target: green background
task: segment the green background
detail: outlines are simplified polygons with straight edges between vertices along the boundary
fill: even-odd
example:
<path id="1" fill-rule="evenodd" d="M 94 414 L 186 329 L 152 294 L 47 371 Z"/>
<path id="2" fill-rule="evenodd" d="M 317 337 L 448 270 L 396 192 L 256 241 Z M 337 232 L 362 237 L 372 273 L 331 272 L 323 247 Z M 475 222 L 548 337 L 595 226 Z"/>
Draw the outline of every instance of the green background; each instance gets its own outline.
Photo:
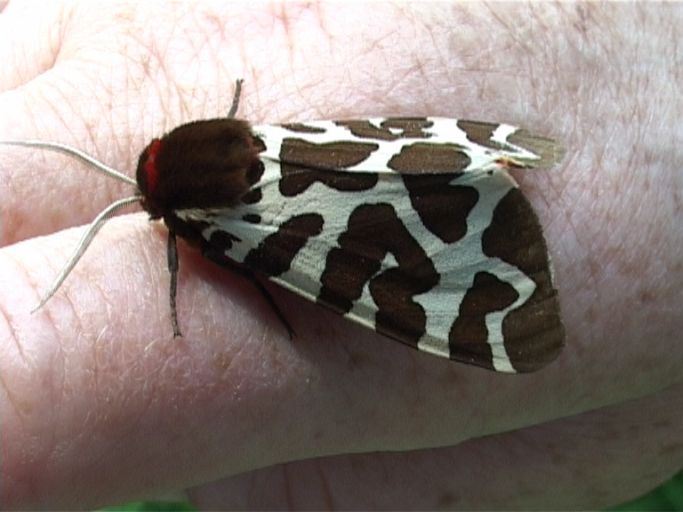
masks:
<path id="1" fill-rule="evenodd" d="M 607 509 L 611 511 L 683 511 L 683 469 L 669 481 L 638 499 Z M 158 502 L 133 502 L 125 505 L 105 508 L 104 511 L 192 511 L 197 510 L 188 503 Z"/>

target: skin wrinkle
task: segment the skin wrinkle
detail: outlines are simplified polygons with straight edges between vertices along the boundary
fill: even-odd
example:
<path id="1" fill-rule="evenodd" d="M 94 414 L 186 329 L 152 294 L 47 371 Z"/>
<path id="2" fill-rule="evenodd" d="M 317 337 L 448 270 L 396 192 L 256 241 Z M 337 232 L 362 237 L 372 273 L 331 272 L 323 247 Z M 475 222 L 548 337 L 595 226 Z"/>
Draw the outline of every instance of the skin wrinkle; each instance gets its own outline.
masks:
<path id="1" fill-rule="evenodd" d="M 17 405 L 18 401 L 14 398 L 13 404 L 17 419 L 22 426 L 26 426 L 25 431 L 30 432 L 32 422 L 30 417 L 34 411 L 26 411 Z M 46 460 L 50 460 L 52 454 L 55 448 L 54 440 L 55 434 L 54 429 L 49 437 L 49 441 L 43 433 L 42 437 L 42 444 L 50 447 L 45 449 L 41 461 L 33 461 L 38 465 L 43 464 Z M 21 341 L 17 330 L 12 327 L 12 332 L 15 336 L 12 340 L 20 353 L 25 366 L 35 369 L 35 362 L 27 358 L 21 347 Z M 26 284 L 29 283 L 29 287 L 35 290 L 35 287 L 31 285 L 31 279 L 23 266 L 16 264 L 15 266 L 25 277 Z M 52 388 L 48 388 L 50 396 L 60 396 L 59 389 L 64 389 L 63 380 L 64 372 L 61 372 L 61 387 L 56 390 Z M 57 331 L 57 327 L 53 320 L 52 316 L 48 315 L 48 325 L 52 330 Z M 62 347 L 59 343 L 57 346 L 64 361 Z M 55 404 L 59 402 L 55 400 L 51 403 Z M 55 371 L 49 371 L 51 376 Z M 49 382 L 55 382 L 51 378 Z M 9 393 L 13 397 L 17 395 Z M 55 367 L 51 366 L 51 370 Z"/>
<path id="2" fill-rule="evenodd" d="M 292 481 L 289 475 L 288 469 L 289 463 L 284 463 L 286 464 L 282 464 L 281 469 L 282 483 L 285 495 L 286 510 L 292 511 L 298 509 L 294 501 L 292 485 Z"/>
<path id="3" fill-rule="evenodd" d="M 245 350 L 250 346 L 267 346 L 273 337 L 271 330 L 271 324 L 268 322 L 259 322 L 259 329 L 250 329 L 248 332 L 248 338 L 242 343 L 237 344 L 228 352 L 227 350 L 219 353 L 221 363 L 220 368 L 221 372 L 220 375 L 223 380 L 235 373 L 230 370 L 236 368 L 239 370 L 239 362 L 241 357 L 245 357 Z M 214 315 L 222 314 L 221 310 L 215 310 Z M 221 364 L 227 359 L 228 365 Z M 243 283 L 249 286 L 254 286 L 250 283 Z"/>
<path id="4" fill-rule="evenodd" d="M 166 88 L 172 80 L 169 80 L 169 74 L 163 56 L 163 52 L 160 48 L 156 38 L 147 41 L 148 34 L 144 33 L 129 33 L 128 36 L 139 43 L 140 46 L 147 49 L 145 60 L 141 63 L 144 74 L 149 80 L 142 80 L 147 86 L 152 88 L 155 94 L 151 95 L 163 112 L 165 103 L 169 107 L 170 93 Z M 145 139 L 140 146 L 141 147 L 148 143 L 148 134 L 143 133 Z M 130 126 L 135 126 L 135 122 Z"/>
<path id="5" fill-rule="evenodd" d="M 329 36 L 330 32 L 328 29 L 326 22 L 328 15 L 325 11 L 326 5 L 322 2 L 318 2 L 314 3 L 305 3 L 297 7 L 300 9 L 293 15 L 289 17 L 294 18 L 298 17 L 302 19 L 307 19 L 311 16 L 313 20 L 316 21 L 321 33 Z M 280 2 L 273 2 L 276 4 Z"/>
<path id="6" fill-rule="evenodd" d="M 29 273 L 28 268 L 20 264 L 18 260 L 10 253 L 3 256 L 8 257 L 13 264 L 13 269 L 23 276 L 23 280 L 32 291 L 36 298 L 36 304 L 39 304 L 40 297 L 37 290 L 37 286 L 31 274 Z M 26 366 L 31 366 L 30 362 L 27 357 L 23 349 L 21 341 L 20 331 L 16 329 L 12 320 L 12 315 L 6 311 L 5 316 L 8 320 L 12 335 L 11 339 Z"/>
<path id="7" fill-rule="evenodd" d="M 420 377 L 422 369 L 416 360 L 410 360 L 404 374 L 407 377 L 415 384 L 410 389 L 412 396 L 412 405 L 411 409 L 417 413 L 422 407 L 426 400 L 430 392 L 426 391 Z"/>
<path id="8" fill-rule="evenodd" d="M 564 213 L 564 220 L 569 228 L 569 232 L 573 234 L 572 238 L 574 242 L 578 244 L 583 254 L 590 255 L 580 234 L 582 232 L 577 228 L 581 223 L 580 219 L 576 222 L 575 217 L 581 213 L 571 208 L 560 208 L 559 211 Z M 566 201 L 566 205 L 577 204 L 578 200 L 569 196 L 573 191 L 573 187 L 570 187 L 568 182 L 563 188 L 558 196 L 560 202 Z M 598 289 L 597 278 L 594 272 L 595 268 L 593 265 L 588 265 L 589 274 L 588 279 L 592 282 L 593 286 L 589 287 L 587 291 L 593 290 L 594 295 Z M 567 238 L 563 236 L 559 239 L 563 241 Z M 562 294 L 562 288 L 560 288 L 560 294 Z M 582 192 L 587 194 L 587 191 Z"/>
<path id="9" fill-rule="evenodd" d="M 162 283 L 160 279 L 162 274 L 154 271 L 153 276 L 155 280 L 146 287 L 146 291 L 152 295 L 147 302 L 154 305 L 153 317 L 163 317 L 164 313 L 169 314 L 165 311 L 161 311 L 160 307 L 168 307 L 168 283 Z M 156 269 L 160 264 L 156 257 L 155 259 L 149 250 L 145 250 L 141 252 L 144 259 L 143 264 L 145 269 Z M 147 222 L 152 225 L 151 234 L 158 240 L 162 240 L 168 236 L 168 232 L 157 222 L 151 223 Z M 184 272 L 182 264 L 179 270 L 179 281 L 183 278 Z"/>
<path id="10" fill-rule="evenodd" d="M 58 109 L 47 95 L 44 95 L 43 98 L 61 122 L 59 133 L 66 133 L 70 136 L 65 138 L 68 140 L 77 140 L 78 136 L 72 126 L 72 124 L 67 122 L 61 115 Z M 88 205 L 82 202 L 85 198 L 83 193 L 69 194 L 70 205 L 80 211 L 88 211 Z M 62 219 L 62 213 L 58 210 L 54 210 L 51 215 L 52 224 L 58 225 Z M 62 159 L 62 169 L 66 168 L 74 160 L 67 157 Z M 49 161 L 58 157 L 54 154 L 47 154 L 43 157 Z M 93 193 L 88 193 L 87 198 L 89 204 L 93 198 Z M 51 88 L 51 92 L 59 92 L 60 88 Z M 60 101 L 68 102 L 68 98 L 64 95 Z M 42 116 L 35 115 L 36 124 L 40 125 L 37 121 Z M 28 106 L 32 102 L 28 102 Z M 41 103 L 36 101 L 36 104 Z"/>
<path id="11" fill-rule="evenodd" d="M 0 248 L 6 245 L 12 240 L 16 238 L 15 232 L 20 228 L 21 220 L 18 218 L 13 209 L 7 207 L 6 203 L 0 200 Z M 16 196 L 16 192 L 15 183 L 12 178 L 12 169 L 7 170 L 0 168 L 0 190 L 6 190 L 9 196 Z"/>
<path id="12" fill-rule="evenodd" d="M 323 504 L 322 510 L 339 510 L 335 505 L 334 495 L 322 464 L 319 459 L 315 459 L 312 461 L 314 471 L 318 478 L 318 483 L 321 490 Z"/>
<path id="13" fill-rule="evenodd" d="M 104 393 L 104 388 L 101 384 L 101 372 L 102 360 L 106 361 L 108 358 L 103 346 L 102 340 L 106 339 L 105 336 L 109 326 L 103 326 L 92 345 L 92 364 L 89 370 L 90 378 L 92 382 L 94 396 L 107 403 L 107 399 Z M 90 416 L 93 413 L 89 413 Z"/>
<path id="14" fill-rule="evenodd" d="M 299 73 L 295 67 L 293 56 L 297 54 L 294 52 L 295 46 L 294 40 L 292 36 L 291 21 L 287 14 L 285 5 L 278 2 L 272 2 L 270 6 L 271 19 L 274 26 L 271 32 L 279 37 L 280 35 L 284 36 L 285 44 L 289 50 L 286 54 L 287 56 L 287 65 L 290 73 L 295 76 Z"/>
<path id="15" fill-rule="evenodd" d="M 190 40 L 188 53 L 193 56 L 188 59 L 189 66 L 197 65 L 196 76 L 191 77 L 186 76 L 183 81 L 178 83 L 176 90 L 177 97 L 180 104 L 181 119 L 192 119 L 193 105 L 197 105 L 197 99 L 191 94 L 183 94 L 183 83 L 189 79 L 190 83 L 199 82 L 202 74 L 202 50 L 206 47 L 211 48 L 211 39 L 207 36 L 203 35 L 198 39 L 191 37 L 185 37 L 196 30 L 199 33 L 204 33 L 199 26 L 196 14 L 190 9 L 185 15 L 190 22 L 186 24 L 176 26 L 173 28 L 181 33 L 177 34 L 171 34 L 171 41 L 176 40 Z"/>
<path id="16" fill-rule="evenodd" d="M 53 30 L 49 30 L 49 34 L 53 34 L 57 37 L 55 38 L 48 36 L 47 40 L 53 44 L 49 44 L 50 48 L 50 55 L 52 55 L 51 63 L 47 67 L 46 71 L 53 69 L 60 61 L 61 54 L 64 44 L 68 21 L 70 17 L 67 9 L 62 9 L 57 11 L 58 13 L 58 21 L 52 27 Z"/>
<path id="17" fill-rule="evenodd" d="M 521 38 L 516 35 L 517 30 L 514 26 L 506 22 L 504 18 L 498 14 L 497 9 L 491 4 L 485 2 L 481 5 L 486 8 L 493 19 L 498 22 L 499 25 L 504 28 L 507 33 L 519 49 L 523 50 L 527 54 L 533 53 L 527 43 Z"/>
<path id="18" fill-rule="evenodd" d="M 191 108 L 193 103 L 191 99 L 185 99 L 187 95 L 183 95 L 182 85 L 171 79 L 173 73 L 164 64 L 164 50 L 167 54 L 170 50 L 172 37 L 172 33 L 169 37 L 169 46 L 160 51 L 158 57 L 159 69 L 163 74 L 164 79 L 162 91 L 160 86 L 156 86 L 156 97 L 163 98 L 161 101 L 166 103 L 166 107 L 161 111 L 173 112 L 176 119 L 185 119 L 190 116 Z M 162 131 L 168 130 L 170 126 L 164 126 Z M 155 85 L 160 83 L 157 78 Z"/>
<path id="19" fill-rule="evenodd" d="M 26 363 L 26 357 L 19 341 L 18 334 L 12 322 L 11 323 L 9 312 L 5 310 L 4 305 L 0 305 L 0 325 L 5 325 L 12 339 L 21 359 Z M 9 402 L 12 406 L 19 421 L 22 426 L 24 425 L 24 417 L 18 404 L 18 400 L 11 387 L 5 379 L 2 372 L 0 372 L 0 385 L 4 391 Z"/>
<path id="20" fill-rule="evenodd" d="M 292 32 L 288 12 L 288 8 L 284 3 L 276 2 L 271 5 L 273 15 L 273 19 L 278 21 L 282 29 L 288 50 L 290 55 L 295 55 L 295 40 L 292 36 Z"/>

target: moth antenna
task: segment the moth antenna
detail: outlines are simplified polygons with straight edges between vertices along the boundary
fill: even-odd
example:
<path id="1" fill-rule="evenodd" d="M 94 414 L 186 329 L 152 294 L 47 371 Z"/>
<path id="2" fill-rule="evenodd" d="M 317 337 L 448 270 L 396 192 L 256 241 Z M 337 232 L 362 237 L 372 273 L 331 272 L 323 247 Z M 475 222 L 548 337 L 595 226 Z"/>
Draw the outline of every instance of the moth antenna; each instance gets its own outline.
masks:
<path id="1" fill-rule="evenodd" d="M 241 90 L 242 84 L 244 80 L 240 78 L 236 80 L 235 89 L 231 106 L 228 113 L 227 117 L 230 119 L 234 118 L 239 106 L 239 101 L 241 94 Z"/>
<path id="2" fill-rule="evenodd" d="M 54 294 L 59 288 L 87 249 L 95 236 L 101 228 L 111 217 L 115 212 L 126 206 L 142 199 L 141 194 L 117 200 L 102 211 L 92 222 L 79 241 L 74 252 L 50 288 L 45 294 L 38 305 L 31 311 L 33 313 L 42 307 Z"/>
<path id="3" fill-rule="evenodd" d="M 137 184 L 135 180 L 78 149 L 58 142 L 49 142 L 37 140 L 0 140 L 0 144 L 52 150 L 63 153 L 81 160 L 82 161 L 89 164 L 106 175 L 118 180 L 137 187 Z"/>

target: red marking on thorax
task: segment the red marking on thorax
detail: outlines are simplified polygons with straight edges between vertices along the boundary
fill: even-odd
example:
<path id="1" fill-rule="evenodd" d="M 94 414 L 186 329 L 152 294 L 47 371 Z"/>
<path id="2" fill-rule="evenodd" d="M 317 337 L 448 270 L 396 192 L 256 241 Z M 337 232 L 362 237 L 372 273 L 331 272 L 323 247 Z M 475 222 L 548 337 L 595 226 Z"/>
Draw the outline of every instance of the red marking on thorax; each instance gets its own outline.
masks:
<path id="1" fill-rule="evenodd" d="M 158 168 L 156 164 L 156 159 L 161 147 L 161 141 L 158 139 L 154 139 L 149 146 L 149 151 L 147 159 L 144 165 L 144 169 L 146 176 L 147 194 L 154 194 L 158 183 L 159 175 Z"/>

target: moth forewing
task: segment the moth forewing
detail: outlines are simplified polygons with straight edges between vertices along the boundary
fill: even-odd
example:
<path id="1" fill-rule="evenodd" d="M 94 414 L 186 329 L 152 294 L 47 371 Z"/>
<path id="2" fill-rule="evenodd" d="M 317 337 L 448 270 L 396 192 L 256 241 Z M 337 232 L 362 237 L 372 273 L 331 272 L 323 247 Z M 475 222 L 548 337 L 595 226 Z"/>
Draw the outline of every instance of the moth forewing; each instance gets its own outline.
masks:
<path id="1" fill-rule="evenodd" d="M 266 171 L 252 187 L 247 202 L 211 215 L 203 232 L 208 243 L 234 260 L 269 276 L 273 281 L 375 330 L 426 352 L 501 371 L 532 371 L 545 365 L 561 351 L 564 335 L 543 233 L 535 213 L 506 170 L 511 167 L 534 167 L 561 157 L 562 152 L 554 142 L 524 133 L 513 127 L 442 118 L 377 118 L 347 121 L 320 121 L 283 126 L 258 126 L 254 130 L 265 149 L 259 154 Z M 195 211 L 193 223 L 202 215 Z"/>

